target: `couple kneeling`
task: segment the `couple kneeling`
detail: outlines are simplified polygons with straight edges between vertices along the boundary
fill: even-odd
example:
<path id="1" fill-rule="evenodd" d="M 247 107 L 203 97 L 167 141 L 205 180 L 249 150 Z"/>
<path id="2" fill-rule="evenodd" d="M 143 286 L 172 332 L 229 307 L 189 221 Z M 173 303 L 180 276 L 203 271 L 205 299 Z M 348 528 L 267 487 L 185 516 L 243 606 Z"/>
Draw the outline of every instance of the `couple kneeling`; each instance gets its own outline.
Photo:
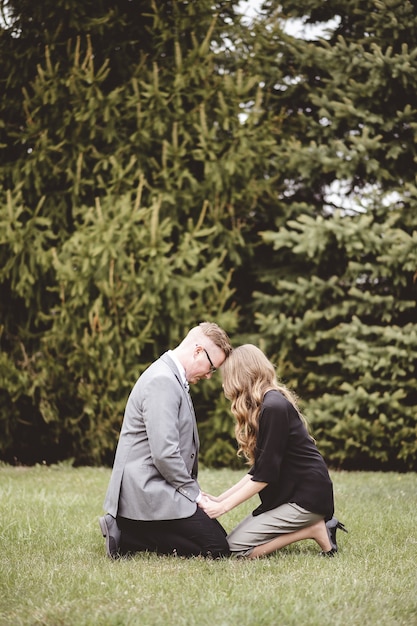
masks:
<path id="1" fill-rule="evenodd" d="M 320 546 L 322 555 L 331 556 L 337 551 L 336 530 L 344 527 L 334 516 L 333 486 L 325 463 L 308 431 L 293 394 L 277 381 L 275 369 L 263 352 L 253 345 L 245 345 L 232 349 L 228 336 L 217 324 L 204 322 L 192 329 L 176 348 L 165 353 L 139 377 L 128 399 L 104 507 L 108 513 L 99 519 L 108 557 L 115 558 L 140 551 L 146 551 L 183 556 L 210 556 L 214 558 L 232 555 L 254 558 L 269 554 L 296 541 L 313 538 Z M 236 434 L 239 450 L 248 460 L 251 469 L 240 481 L 217 497 L 201 491 L 197 478 L 199 442 L 195 414 L 188 386 L 211 376 L 221 366 L 224 394 L 231 402 L 231 410 L 236 420 Z M 259 493 L 260 505 L 227 535 L 217 518 L 255 495 Z"/>

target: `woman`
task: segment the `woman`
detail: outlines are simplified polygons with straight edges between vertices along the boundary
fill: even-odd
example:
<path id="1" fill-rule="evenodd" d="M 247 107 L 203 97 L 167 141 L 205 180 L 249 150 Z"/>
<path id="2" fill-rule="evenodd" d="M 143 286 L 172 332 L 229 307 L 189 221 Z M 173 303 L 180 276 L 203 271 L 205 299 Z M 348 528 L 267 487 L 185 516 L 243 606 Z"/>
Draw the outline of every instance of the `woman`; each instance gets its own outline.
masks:
<path id="1" fill-rule="evenodd" d="M 217 498 L 206 494 L 200 505 L 210 517 L 217 518 L 258 493 L 262 503 L 230 533 L 227 538 L 232 554 L 254 558 L 266 555 L 294 542 L 306 539 L 313 539 L 320 545 L 322 556 L 332 556 L 337 552 L 336 533 L 337 528 L 347 531 L 337 519 L 333 518 L 334 504 L 332 483 L 325 463 L 307 429 L 305 420 L 298 409 L 294 395 L 286 388 L 278 383 L 273 366 L 260 349 L 249 343 L 236 348 L 222 366 L 223 386 L 225 395 L 231 402 L 231 409 L 236 419 L 235 433 L 239 447 L 238 453 L 246 457 L 251 468 L 248 474 Z"/>

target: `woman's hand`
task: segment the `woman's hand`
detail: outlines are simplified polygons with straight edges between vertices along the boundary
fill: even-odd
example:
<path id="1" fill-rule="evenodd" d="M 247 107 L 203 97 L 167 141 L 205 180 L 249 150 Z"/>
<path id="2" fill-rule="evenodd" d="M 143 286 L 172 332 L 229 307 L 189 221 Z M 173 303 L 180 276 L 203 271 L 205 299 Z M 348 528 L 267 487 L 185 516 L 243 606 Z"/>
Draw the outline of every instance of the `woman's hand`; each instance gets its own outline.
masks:
<path id="1" fill-rule="evenodd" d="M 203 496 L 210 500 L 214 502 L 221 502 L 220 497 L 211 495 L 203 491 L 201 492 Z"/>
<path id="2" fill-rule="evenodd" d="M 215 519 L 227 512 L 224 503 L 215 500 L 208 496 L 203 496 L 198 505 L 199 507 L 203 509 L 210 518 Z"/>

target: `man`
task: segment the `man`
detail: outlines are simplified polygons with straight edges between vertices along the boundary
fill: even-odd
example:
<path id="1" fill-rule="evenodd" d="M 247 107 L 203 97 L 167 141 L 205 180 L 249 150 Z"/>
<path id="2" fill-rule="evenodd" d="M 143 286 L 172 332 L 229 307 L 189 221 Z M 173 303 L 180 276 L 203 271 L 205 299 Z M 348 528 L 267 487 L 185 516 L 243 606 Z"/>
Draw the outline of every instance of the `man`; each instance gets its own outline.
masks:
<path id="1" fill-rule="evenodd" d="M 227 334 L 215 323 L 204 322 L 190 330 L 186 337 L 176 348 L 165 353 L 139 377 L 128 399 L 112 472 L 104 504 L 107 514 L 99 519 L 101 531 L 106 540 L 106 553 L 111 558 L 117 558 L 121 555 L 138 551 L 147 551 L 184 556 L 199 555 L 217 557 L 229 554 L 225 531 L 217 520 L 210 519 L 198 504 L 203 498 L 197 479 L 199 441 L 195 416 L 188 383 L 196 383 L 203 378 L 209 379 L 231 353 L 232 348 Z"/>

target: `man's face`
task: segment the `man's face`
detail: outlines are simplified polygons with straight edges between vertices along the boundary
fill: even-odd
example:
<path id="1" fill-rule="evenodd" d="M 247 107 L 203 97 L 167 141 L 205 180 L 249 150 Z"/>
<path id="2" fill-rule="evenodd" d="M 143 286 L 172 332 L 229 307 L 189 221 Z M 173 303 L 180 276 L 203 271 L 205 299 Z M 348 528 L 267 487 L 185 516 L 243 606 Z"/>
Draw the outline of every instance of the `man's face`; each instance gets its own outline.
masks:
<path id="1" fill-rule="evenodd" d="M 210 379 L 212 375 L 225 360 L 225 355 L 217 346 L 207 347 L 197 344 L 194 350 L 193 357 L 191 363 L 187 369 L 186 373 L 188 382 L 192 384 L 197 383 L 201 378 Z"/>

